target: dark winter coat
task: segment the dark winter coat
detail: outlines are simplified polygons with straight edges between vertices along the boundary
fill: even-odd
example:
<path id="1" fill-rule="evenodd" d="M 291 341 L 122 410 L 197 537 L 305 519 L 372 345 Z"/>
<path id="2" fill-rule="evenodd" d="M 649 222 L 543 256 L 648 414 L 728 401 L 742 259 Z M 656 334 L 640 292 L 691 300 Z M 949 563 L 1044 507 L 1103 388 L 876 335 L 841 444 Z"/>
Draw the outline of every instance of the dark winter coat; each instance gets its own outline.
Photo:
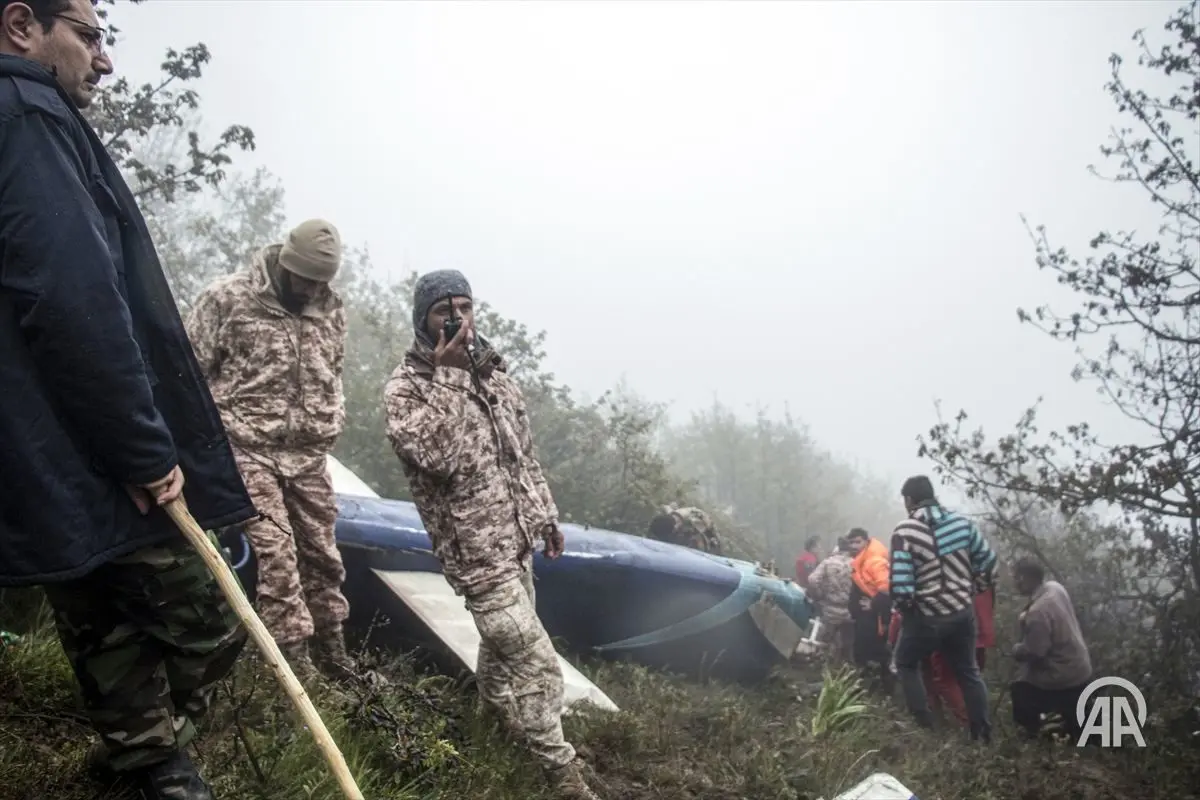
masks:
<path id="1" fill-rule="evenodd" d="M 237 469 L 218 414 L 201 374 L 146 226 L 130 190 L 98 138 L 48 70 L 24 58 L 0 55 L 0 586 L 46 583 L 72 579 L 130 551 L 181 536 L 161 509 L 142 517 L 122 486 L 159 480 L 178 464 L 184 472 L 186 502 L 202 526 L 211 528 L 245 521 L 256 514 Z"/>

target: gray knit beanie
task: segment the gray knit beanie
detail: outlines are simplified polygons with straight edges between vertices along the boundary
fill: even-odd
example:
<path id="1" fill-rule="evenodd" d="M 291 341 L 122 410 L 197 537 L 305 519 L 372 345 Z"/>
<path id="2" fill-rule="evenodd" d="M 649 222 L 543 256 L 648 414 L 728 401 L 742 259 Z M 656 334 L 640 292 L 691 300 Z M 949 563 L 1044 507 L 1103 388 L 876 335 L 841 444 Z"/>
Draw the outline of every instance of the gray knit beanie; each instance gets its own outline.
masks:
<path id="1" fill-rule="evenodd" d="M 434 342 L 430 338 L 426 328 L 429 311 L 437 302 L 450 296 L 472 298 L 472 291 L 469 283 L 463 274 L 456 270 L 437 270 L 420 276 L 415 285 L 412 305 L 413 309 L 412 323 L 415 335 L 424 342 L 432 346 Z"/>
<path id="2" fill-rule="evenodd" d="M 291 273 L 310 280 L 329 283 L 335 278 L 342 259 L 342 247 L 339 233 L 331 223 L 318 219 L 304 221 L 290 232 L 282 246 L 278 259 L 279 266 Z"/>

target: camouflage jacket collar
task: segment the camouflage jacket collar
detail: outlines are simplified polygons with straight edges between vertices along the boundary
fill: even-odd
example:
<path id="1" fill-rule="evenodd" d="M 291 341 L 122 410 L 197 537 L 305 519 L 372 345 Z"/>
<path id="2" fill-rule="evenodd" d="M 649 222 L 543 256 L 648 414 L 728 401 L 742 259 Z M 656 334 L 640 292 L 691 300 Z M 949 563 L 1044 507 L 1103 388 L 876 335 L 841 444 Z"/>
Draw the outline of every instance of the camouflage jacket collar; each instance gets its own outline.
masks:
<path id="1" fill-rule="evenodd" d="M 280 303 L 271 282 L 269 269 L 277 263 L 279 254 L 282 248 L 282 244 L 273 244 L 265 247 L 255 253 L 248 267 L 249 279 L 254 296 L 263 306 L 280 315 L 293 316 Z M 320 293 L 314 301 L 306 305 L 300 315 L 320 319 L 329 317 L 343 307 L 343 303 L 339 295 L 331 286 L 325 292 Z"/>

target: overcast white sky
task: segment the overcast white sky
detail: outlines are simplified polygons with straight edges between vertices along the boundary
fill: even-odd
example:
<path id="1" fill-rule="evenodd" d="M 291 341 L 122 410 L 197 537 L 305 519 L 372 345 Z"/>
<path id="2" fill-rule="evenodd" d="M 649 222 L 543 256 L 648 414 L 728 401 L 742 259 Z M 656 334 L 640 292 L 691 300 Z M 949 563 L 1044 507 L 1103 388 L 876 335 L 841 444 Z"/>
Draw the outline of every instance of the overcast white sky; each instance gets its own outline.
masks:
<path id="1" fill-rule="evenodd" d="M 200 87 L 206 119 L 214 129 L 238 121 L 254 128 L 259 150 L 244 166 L 266 165 L 285 182 L 290 218 L 328 217 L 351 243 L 368 244 L 381 271 L 458 267 L 499 311 L 549 333 L 550 368 L 573 387 L 595 395 L 621 379 L 682 415 L 716 397 L 738 408 L 789 405 L 828 447 L 896 480 L 929 467 L 915 456 L 914 437 L 933 423 L 935 398 L 1002 433 L 1039 394 L 1048 396 L 1048 422 L 1113 419 L 1090 389 L 1069 381 L 1072 353 L 1016 320 L 1015 309 L 1058 297 L 1051 275 L 1038 272 L 1019 214 L 1048 225 L 1058 241 L 1082 249 L 1091 234 L 1114 223 L 1149 228 L 1155 221 L 1144 201 L 1087 175 L 1116 116 L 1103 88 L 1111 51 L 1129 52 L 1136 27 L 1160 30 L 1174 2 L 583 2 L 418 2 L 155 0 L 114 11 L 124 39 L 115 51 L 118 72 L 143 81 L 154 76 L 165 48 L 207 42 L 214 59 Z"/>

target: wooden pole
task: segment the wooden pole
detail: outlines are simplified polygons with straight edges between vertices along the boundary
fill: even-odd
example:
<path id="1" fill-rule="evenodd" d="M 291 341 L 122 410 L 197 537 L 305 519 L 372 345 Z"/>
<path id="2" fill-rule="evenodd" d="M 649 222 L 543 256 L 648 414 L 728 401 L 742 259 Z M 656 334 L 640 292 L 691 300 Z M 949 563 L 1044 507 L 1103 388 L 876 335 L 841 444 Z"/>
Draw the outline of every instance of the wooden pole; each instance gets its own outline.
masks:
<path id="1" fill-rule="evenodd" d="M 269 632 L 249 603 L 236 576 L 213 543 L 191 515 L 183 501 L 179 499 L 165 505 L 165 510 L 206 563 L 236 614 L 247 629 L 299 713 L 304 723 L 312 732 L 321 753 L 329 765 L 347 800 L 364 800 L 364 796 L 358 787 L 341 753 L 303 687 L 295 676 Z"/>

